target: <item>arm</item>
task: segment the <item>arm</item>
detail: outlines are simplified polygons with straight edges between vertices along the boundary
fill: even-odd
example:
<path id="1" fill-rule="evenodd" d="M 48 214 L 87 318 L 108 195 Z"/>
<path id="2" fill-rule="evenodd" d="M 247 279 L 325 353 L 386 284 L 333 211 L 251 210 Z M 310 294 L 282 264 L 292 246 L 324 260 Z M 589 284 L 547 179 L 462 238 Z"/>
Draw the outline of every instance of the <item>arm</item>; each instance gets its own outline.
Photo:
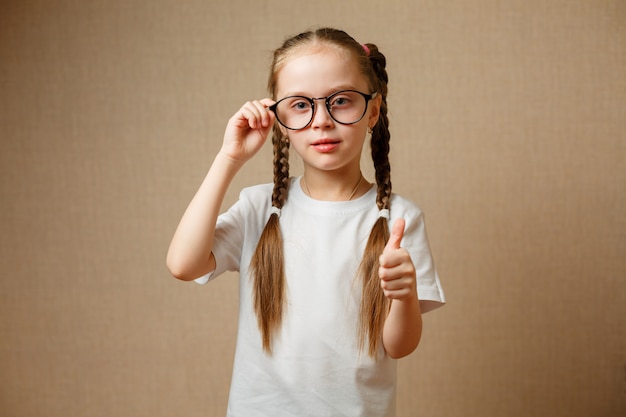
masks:
<path id="1" fill-rule="evenodd" d="M 268 98 L 263 100 L 246 103 L 229 121 L 225 132 L 223 144 L 200 187 L 187 208 L 175 232 L 168 251 L 166 263 L 169 270 L 174 277 L 183 280 L 192 280 L 215 269 L 215 260 L 212 254 L 214 232 L 220 208 L 227 190 L 237 172 L 261 148 L 267 137 L 274 121 L 274 114 L 266 108 L 274 102 Z"/>
<path id="2" fill-rule="evenodd" d="M 403 236 L 405 223 L 403 219 L 397 219 L 393 226 L 390 238 L 380 258 L 380 264 L 379 275 L 381 279 L 381 286 L 385 294 L 391 301 L 391 307 L 384 325 L 382 338 L 385 350 L 389 356 L 396 359 L 406 356 L 414 351 L 420 342 L 422 330 L 422 316 L 416 286 L 416 275 L 415 268 L 408 252 L 399 246 Z"/>

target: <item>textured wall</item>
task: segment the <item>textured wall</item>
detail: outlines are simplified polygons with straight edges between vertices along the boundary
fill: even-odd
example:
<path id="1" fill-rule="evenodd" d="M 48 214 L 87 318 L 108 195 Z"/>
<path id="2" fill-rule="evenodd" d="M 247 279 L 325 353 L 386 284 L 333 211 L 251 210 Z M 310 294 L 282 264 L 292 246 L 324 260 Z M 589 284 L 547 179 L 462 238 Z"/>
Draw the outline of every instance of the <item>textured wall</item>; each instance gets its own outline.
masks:
<path id="1" fill-rule="evenodd" d="M 297 2 L 290 1 L 64 0 L 3 1 L 0 5 L 0 410 L 1 416 L 224 416 L 233 354 L 237 307 L 237 276 L 228 274 L 205 288 L 170 279 L 163 263 L 175 225 L 219 148 L 226 120 L 245 100 L 264 96 L 270 51 L 287 35 L 318 25 L 341 26 L 362 42 L 376 42 L 389 59 L 393 187 L 424 208 L 434 255 L 448 298 L 448 306 L 425 316 L 424 340 L 417 352 L 400 363 L 399 416 L 616 416 L 626 414 L 626 76 L 626 3 L 620 0 L 573 0 L 331 1 Z M 268 147 L 241 172 L 226 200 L 229 206 L 242 186 L 271 179 L 271 153 Z"/>

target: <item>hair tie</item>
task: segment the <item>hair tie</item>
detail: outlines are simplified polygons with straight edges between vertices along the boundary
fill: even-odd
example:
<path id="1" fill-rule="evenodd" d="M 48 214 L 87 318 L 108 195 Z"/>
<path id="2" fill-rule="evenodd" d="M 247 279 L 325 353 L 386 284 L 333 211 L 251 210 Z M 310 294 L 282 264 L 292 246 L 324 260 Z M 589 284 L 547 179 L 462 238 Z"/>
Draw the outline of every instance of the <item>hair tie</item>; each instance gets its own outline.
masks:
<path id="1" fill-rule="evenodd" d="M 381 209 L 378 214 L 379 219 L 381 217 L 382 217 L 388 220 L 390 219 L 390 214 L 389 209 Z"/>
<path id="2" fill-rule="evenodd" d="M 369 47 L 365 44 L 362 44 L 362 48 L 364 49 L 366 56 L 370 57 L 370 51 Z"/>
<path id="3" fill-rule="evenodd" d="M 278 217 L 280 217 L 281 213 L 281 209 L 275 206 L 272 206 L 271 209 L 271 214 L 277 214 Z"/>

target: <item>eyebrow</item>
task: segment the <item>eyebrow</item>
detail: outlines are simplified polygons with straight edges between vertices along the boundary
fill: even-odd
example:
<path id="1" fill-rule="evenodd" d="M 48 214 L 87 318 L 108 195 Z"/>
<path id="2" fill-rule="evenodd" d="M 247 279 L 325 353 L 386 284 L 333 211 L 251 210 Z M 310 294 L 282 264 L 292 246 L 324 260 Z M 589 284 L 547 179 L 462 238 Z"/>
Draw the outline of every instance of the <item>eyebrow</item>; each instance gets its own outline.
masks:
<path id="1" fill-rule="evenodd" d="M 326 97 L 333 94 L 341 91 L 348 90 L 361 91 L 353 85 L 344 84 L 346 85 L 341 85 L 328 89 L 328 94 L 319 97 Z M 301 91 L 297 91 L 295 92 L 287 92 L 283 97 L 299 96 L 315 98 L 320 98 Z"/>

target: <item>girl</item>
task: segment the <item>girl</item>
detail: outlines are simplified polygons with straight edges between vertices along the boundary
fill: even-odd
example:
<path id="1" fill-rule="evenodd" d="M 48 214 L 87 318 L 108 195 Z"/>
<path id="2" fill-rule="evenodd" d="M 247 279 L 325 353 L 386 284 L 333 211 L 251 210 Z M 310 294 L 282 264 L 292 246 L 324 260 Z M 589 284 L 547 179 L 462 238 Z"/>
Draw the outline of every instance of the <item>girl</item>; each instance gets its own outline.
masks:
<path id="1" fill-rule="evenodd" d="M 189 205 L 175 233 L 167 257 L 168 268 L 176 278 L 204 283 L 225 271 L 240 271 L 240 308 L 237 344 L 228 410 L 228 416 L 395 416 L 396 359 L 408 355 L 419 345 L 422 329 L 421 314 L 444 303 L 444 297 L 430 254 L 421 210 L 409 201 L 391 193 L 385 59 L 374 44 L 361 45 L 344 32 L 329 28 L 303 33 L 289 39 L 275 52 L 269 80 L 270 98 L 248 102 L 228 121 L 222 146 L 198 192 Z M 274 183 L 245 188 L 236 203 L 225 213 L 217 217 L 226 191 L 235 174 L 263 145 L 271 130 L 274 153 Z M 360 158 L 366 137 L 370 136 L 376 181 L 375 187 L 361 175 Z M 290 145 L 303 160 L 304 172 L 300 178 L 290 178 L 288 160 Z"/>

